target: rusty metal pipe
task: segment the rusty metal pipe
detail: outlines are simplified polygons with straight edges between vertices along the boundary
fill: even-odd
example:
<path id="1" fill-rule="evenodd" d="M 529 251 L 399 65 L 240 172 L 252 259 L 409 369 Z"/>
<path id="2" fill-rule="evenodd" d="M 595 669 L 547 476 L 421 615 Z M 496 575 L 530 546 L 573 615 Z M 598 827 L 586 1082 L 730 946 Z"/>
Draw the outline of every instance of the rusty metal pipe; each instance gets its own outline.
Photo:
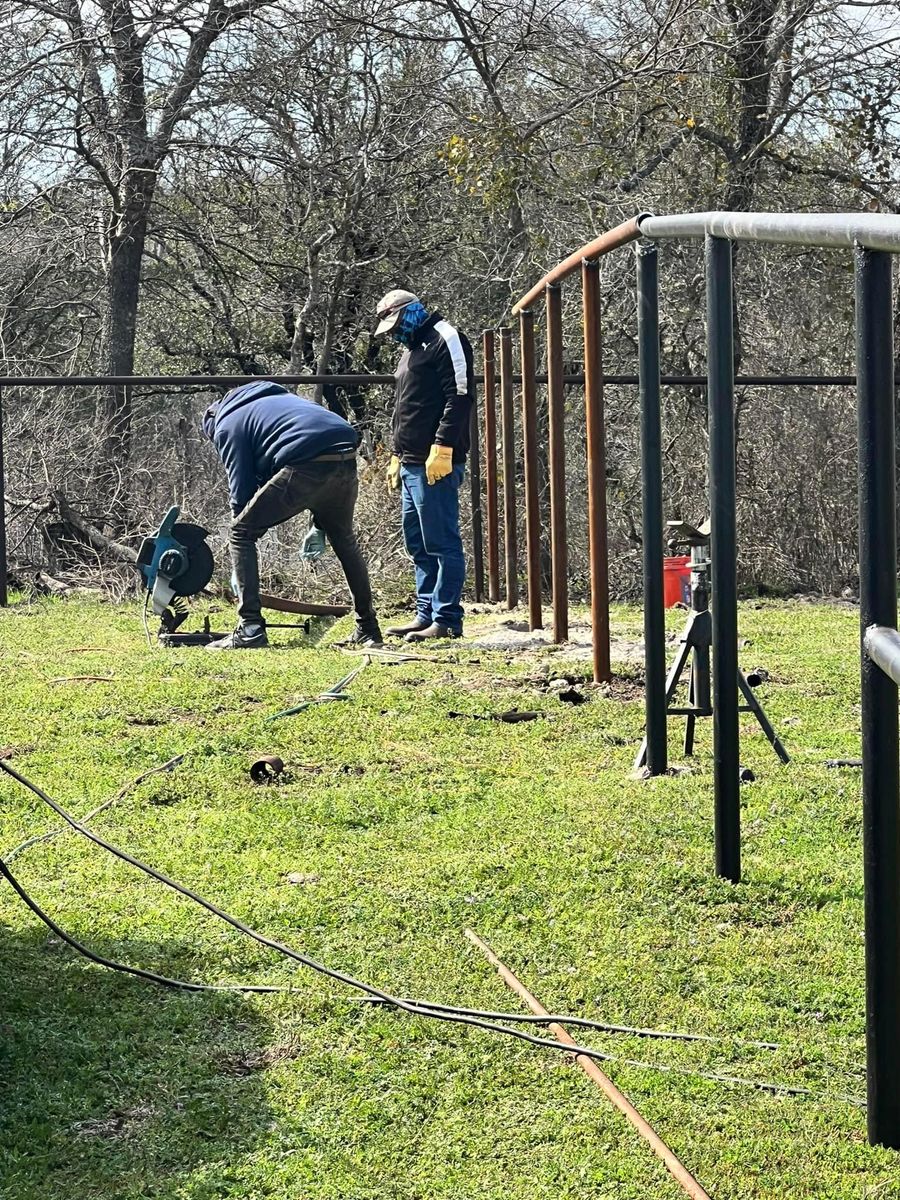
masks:
<path id="1" fill-rule="evenodd" d="M 493 330 L 486 330 L 483 334 L 484 397 L 484 422 L 485 426 L 484 457 L 486 492 L 488 579 L 488 599 L 493 603 L 498 602 L 500 589 L 499 552 L 499 527 L 497 463 L 495 334 Z"/>
<path id="2" fill-rule="evenodd" d="M 584 348 L 589 552 L 590 572 L 593 675 L 595 682 L 607 682 L 612 678 L 610 646 L 609 579 L 606 479 L 606 446 L 604 412 L 600 280 L 599 262 L 585 259 L 582 264 L 583 316 Z"/>
<path id="3" fill-rule="evenodd" d="M 341 617 L 346 615 L 351 611 L 348 605 L 331 605 L 285 599 L 266 594 L 260 594 L 261 607 L 272 610 L 314 616 L 328 616 Z"/>
<path id="4" fill-rule="evenodd" d="M 524 295 L 515 304 L 512 309 L 513 316 L 532 306 L 548 287 L 557 285 L 580 268 L 582 261 L 596 259 L 615 249 L 638 239 L 641 235 L 639 222 L 650 216 L 650 213 L 642 213 L 604 233 L 571 254 L 546 274 Z"/>
<path id="5" fill-rule="evenodd" d="M 515 441 L 513 363 L 511 329 L 505 327 L 499 329 L 500 357 L 501 435 L 503 462 L 504 529 L 506 605 L 511 610 L 518 605 L 518 574 L 516 496 L 516 452 Z"/>
<path id="6" fill-rule="evenodd" d="M 594 1061 L 581 1054 L 575 1054 L 575 1060 L 588 1077 L 597 1084 L 606 1096 L 650 1146 L 691 1200 L 711 1200 L 708 1193 L 628 1099 Z M 511 990 L 517 994 L 536 1015 L 549 1016 L 548 1012 L 507 966 L 498 958 L 489 945 L 470 929 L 466 929 L 463 934 L 484 956 Z M 563 1025 L 554 1022 L 547 1026 L 558 1040 L 574 1046 L 578 1045 Z"/>
<path id="7" fill-rule="evenodd" d="M 472 404 L 470 420 L 470 453 L 469 457 L 471 497 L 472 549 L 474 589 L 475 602 L 482 602 L 484 595 L 483 524 L 482 519 L 480 441 L 477 404 Z"/>
<path id="8" fill-rule="evenodd" d="M 3 446 L 4 435 L 3 430 L 3 404 L 2 387 L 0 387 L 0 607 L 6 607 L 8 603 L 8 572 L 6 526 L 5 478 Z"/>
<path id="9" fill-rule="evenodd" d="M 529 624 L 531 630 L 543 629 L 541 583 L 539 477 L 535 363 L 534 321 L 532 310 L 522 310 L 520 314 L 520 350 L 522 381 L 522 412 L 526 526 L 526 563 Z"/>
<path id="10" fill-rule="evenodd" d="M 552 580 L 553 636 L 557 644 L 568 639 L 568 570 L 565 463 L 565 432 L 564 428 L 565 402 L 563 379 L 563 348 L 561 294 L 559 287 L 551 285 L 546 288 L 549 434 L 550 503 Z"/>
<path id="11" fill-rule="evenodd" d="M 278 755 L 263 755 L 252 762 L 249 768 L 249 774 L 252 781 L 258 784 L 266 784 L 271 782 L 284 771 L 284 762 Z"/>

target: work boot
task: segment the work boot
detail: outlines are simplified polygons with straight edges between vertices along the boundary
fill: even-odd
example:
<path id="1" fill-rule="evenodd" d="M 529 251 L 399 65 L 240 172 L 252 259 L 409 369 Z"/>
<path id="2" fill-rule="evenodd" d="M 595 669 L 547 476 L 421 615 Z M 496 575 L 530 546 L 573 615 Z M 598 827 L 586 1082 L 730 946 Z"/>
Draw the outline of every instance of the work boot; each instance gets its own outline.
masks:
<path id="1" fill-rule="evenodd" d="M 435 639 L 459 639 L 462 635 L 462 631 L 435 622 L 423 628 L 409 632 L 404 638 L 405 642 L 412 643 Z"/>
<path id="2" fill-rule="evenodd" d="M 375 617 L 364 621 L 357 620 L 355 629 L 346 644 L 356 646 L 381 646 L 383 641 L 379 625 Z"/>
<path id="3" fill-rule="evenodd" d="M 391 627 L 386 630 L 387 637 L 396 637 L 405 638 L 408 634 L 421 631 L 429 627 L 430 622 L 421 618 L 417 615 L 410 623 L 401 626 Z"/>
<path id="4" fill-rule="evenodd" d="M 225 637 L 210 643 L 206 646 L 206 650 L 225 650 L 263 648 L 269 645 L 265 626 L 260 624 L 244 626 L 240 625 L 230 634 Z"/>

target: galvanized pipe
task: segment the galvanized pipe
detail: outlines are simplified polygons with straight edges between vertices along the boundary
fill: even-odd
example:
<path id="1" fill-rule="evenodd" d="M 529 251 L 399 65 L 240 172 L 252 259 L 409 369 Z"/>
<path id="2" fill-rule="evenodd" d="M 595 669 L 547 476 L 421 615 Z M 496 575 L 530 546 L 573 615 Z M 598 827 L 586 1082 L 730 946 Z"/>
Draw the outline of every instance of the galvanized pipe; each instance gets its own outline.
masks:
<path id="1" fill-rule="evenodd" d="M 604 412 L 600 280 L 599 261 L 585 259 L 582 264 L 582 279 L 587 470 L 589 553 L 590 572 L 593 677 L 595 682 L 608 682 L 611 678 L 609 587 L 609 562 L 607 529 L 606 450 Z"/>
<path id="2" fill-rule="evenodd" d="M 475 602 L 482 602 L 484 594 L 484 576 L 480 446 L 478 405 L 473 403 L 470 416 L 470 450 L 469 454 L 473 576 Z"/>
<path id="3" fill-rule="evenodd" d="M 510 611 L 518 605 L 517 520 L 516 515 L 516 460 L 514 410 L 513 353 L 511 331 L 507 326 L 499 330 L 500 355 L 501 439 L 502 443 L 503 463 L 504 529 L 506 606 Z"/>
<path id="4" fill-rule="evenodd" d="M 5 484 L 3 413 L 3 401 L 2 386 L 0 386 L 0 607 L 6 607 L 8 603 L 8 573 L 6 527 L 6 507 Z"/>
<path id="5" fill-rule="evenodd" d="M 522 416 L 526 525 L 526 572 L 530 630 L 543 629 L 540 549 L 541 531 L 539 493 L 539 478 L 534 325 L 533 312 L 529 309 L 520 311 L 520 353 L 522 380 Z"/>
<path id="6" fill-rule="evenodd" d="M 736 554 L 736 538 L 733 303 L 731 246 L 724 238 L 708 237 L 706 242 L 709 438 L 709 482 L 711 517 L 711 542 L 713 710 L 715 816 L 715 863 L 717 874 L 735 882 L 740 881 L 740 812 Z"/>
<path id="7" fill-rule="evenodd" d="M 558 286 L 551 285 L 546 288 L 549 436 L 549 457 L 552 579 L 553 635 L 556 644 L 568 639 L 568 569 L 565 466 L 565 400 L 563 382 L 563 347 L 561 293 Z"/>
<path id="8" fill-rule="evenodd" d="M 871 624 L 864 632 L 863 641 L 864 650 L 876 665 L 896 684 L 900 685 L 900 633 L 895 628 Z"/>
<path id="9" fill-rule="evenodd" d="M 900 252 L 900 216 L 879 214 L 835 213 L 794 213 L 700 212 L 657 217 L 641 215 L 637 219 L 642 235 L 652 239 L 671 238 L 700 238 L 712 236 L 733 240 L 838 248 L 864 247 L 890 252 Z"/>
<path id="10" fill-rule="evenodd" d="M 656 245 L 640 242 L 636 248 L 639 373 L 641 425 L 642 533 L 645 659 L 646 767 L 651 776 L 664 774 L 667 769 L 666 658 L 663 561 L 664 545 L 662 485 L 662 448 L 659 367 L 658 267 Z"/>
<path id="11" fill-rule="evenodd" d="M 488 598 L 493 603 L 498 602 L 500 589 L 498 484 L 497 473 L 496 394 L 495 336 L 493 330 L 486 330 L 483 334 L 484 397 L 484 417 L 485 435 L 484 448 L 486 492 L 488 582 Z"/>
<path id="12" fill-rule="evenodd" d="M 860 618 L 864 649 L 861 662 L 863 841 L 866 966 L 867 1116 L 869 1142 L 900 1149 L 900 731 L 898 727 L 898 690 L 893 669 L 897 638 L 897 580 L 894 367 L 893 362 L 891 260 L 887 253 L 862 249 L 856 251 L 856 279 L 858 407 Z M 866 637 L 871 626 L 885 627 Z"/>

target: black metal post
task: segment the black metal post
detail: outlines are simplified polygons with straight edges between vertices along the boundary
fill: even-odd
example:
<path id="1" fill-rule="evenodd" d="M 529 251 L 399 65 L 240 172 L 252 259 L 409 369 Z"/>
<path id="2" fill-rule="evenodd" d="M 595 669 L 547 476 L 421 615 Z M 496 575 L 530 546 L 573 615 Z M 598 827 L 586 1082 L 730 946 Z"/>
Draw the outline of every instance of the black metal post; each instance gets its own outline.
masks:
<path id="1" fill-rule="evenodd" d="M 0 607 L 6 607 L 8 603 L 8 574 L 6 528 L 5 478 L 4 455 L 3 412 L 3 400 L 2 387 L 0 387 Z"/>
<path id="2" fill-rule="evenodd" d="M 900 1149 L 900 820 L 900 741 L 897 686 L 862 649 L 861 661 L 863 834 L 865 897 L 867 1081 L 869 1142 Z M 856 250 L 857 361 L 858 399 L 860 613 L 862 637 L 871 624 L 897 628 L 897 579 L 894 390 L 891 277 L 891 256 L 885 251 Z"/>
<path id="3" fill-rule="evenodd" d="M 563 380 L 563 336 L 561 294 L 559 286 L 548 286 L 545 291 L 545 307 L 547 340 L 549 455 L 553 632 L 554 642 L 561 643 L 568 640 L 568 552 L 566 507 L 565 404 Z"/>
<path id="4" fill-rule="evenodd" d="M 472 548 L 474 592 L 475 601 L 480 603 L 484 597 L 484 566 L 483 543 L 480 447 L 478 405 L 473 403 L 470 418 L 470 443 L 469 462 L 471 493 Z"/>
<path id="5" fill-rule="evenodd" d="M 667 769 L 666 660 L 663 572 L 663 521 L 657 248 L 654 244 L 638 244 L 636 249 L 639 357 L 639 386 L 641 417 L 642 527 L 645 659 L 646 764 L 649 775 L 662 775 Z"/>
<path id="6" fill-rule="evenodd" d="M 717 874 L 737 883 L 740 879 L 740 807 L 736 555 L 733 305 L 731 246 L 726 238 L 706 237 L 709 440 L 709 482 L 711 517 L 711 551 L 713 710 L 715 821 L 715 866 Z"/>

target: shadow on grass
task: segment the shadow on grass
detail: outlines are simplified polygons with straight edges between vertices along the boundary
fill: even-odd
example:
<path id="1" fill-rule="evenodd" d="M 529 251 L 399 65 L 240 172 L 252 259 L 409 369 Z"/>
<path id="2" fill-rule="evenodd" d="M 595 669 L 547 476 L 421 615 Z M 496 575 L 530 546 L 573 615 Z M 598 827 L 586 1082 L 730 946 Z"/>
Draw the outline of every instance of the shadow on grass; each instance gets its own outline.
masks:
<path id="1" fill-rule="evenodd" d="M 21 1200 L 125 1200 L 182 1196 L 187 1174 L 199 1170 L 212 1186 L 210 1197 L 222 1194 L 212 1180 L 229 1175 L 228 1166 L 259 1146 L 271 1121 L 262 1073 L 271 1053 L 271 1026 L 260 1014 L 261 1001 L 231 993 L 184 993 L 93 966 L 40 929 L 17 936 L 0 927 L 0 1195 Z M 92 948 L 125 962 L 158 964 L 177 975 L 177 959 L 192 956 L 177 945 L 94 942 Z"/>

